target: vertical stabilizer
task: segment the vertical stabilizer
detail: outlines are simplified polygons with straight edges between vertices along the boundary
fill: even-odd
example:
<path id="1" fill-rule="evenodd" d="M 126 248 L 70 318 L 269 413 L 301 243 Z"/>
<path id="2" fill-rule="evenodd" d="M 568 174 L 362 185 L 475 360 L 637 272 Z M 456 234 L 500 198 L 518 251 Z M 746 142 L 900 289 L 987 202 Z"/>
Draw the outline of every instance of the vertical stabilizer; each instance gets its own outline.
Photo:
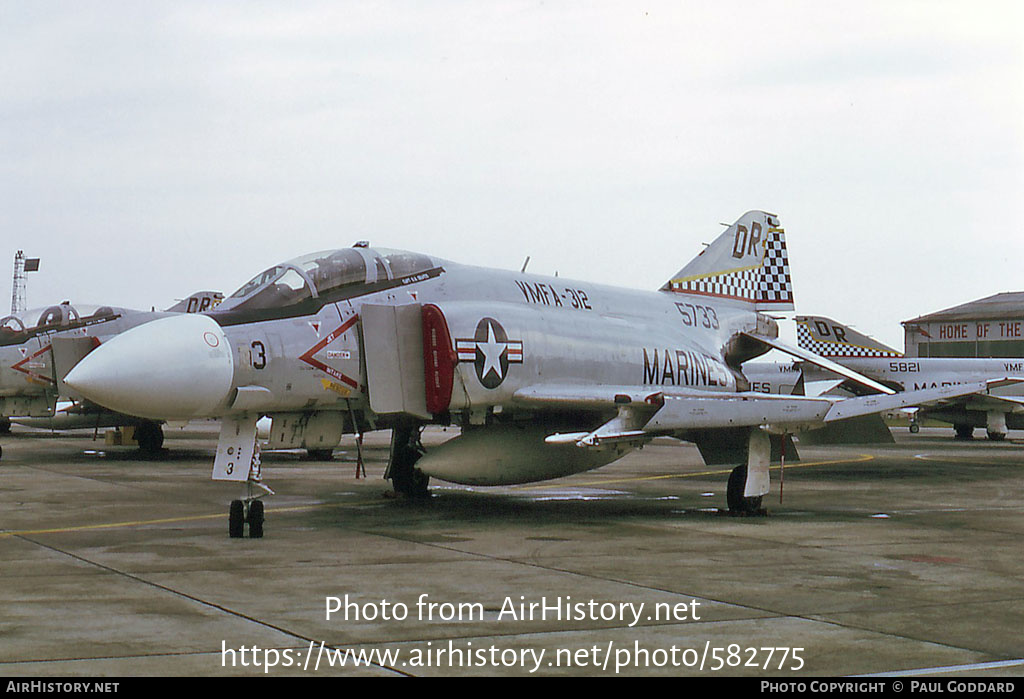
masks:
<path id="1" fill-rule="evenodd" d="M 223 301 L 225 295 L 221 292 L 215 291 L 199 291 L 180 301 L 165 310 L 169 312 L 190 313 L 204 312 L 213 309 Z"/>
<path id="2" fill-rule="evenodd" d="M 903 353 L 832 319 L 821 316 L 797 316 L 795 320 L 797 325 L 797 338 L 799 347 L 827 358 L 846 357 L 902 357 Z"/>
<path id="3" fill-rule="evenodd" d="M 660 290 L 676 293 L 709 296 L 751 303 L 758 311 L 781 311 L 794 310 L 792 287 L 784 233 L 775 215 L 762 211 L 750 211 L 730 226 L 702 252 L 668 281 Z"/>

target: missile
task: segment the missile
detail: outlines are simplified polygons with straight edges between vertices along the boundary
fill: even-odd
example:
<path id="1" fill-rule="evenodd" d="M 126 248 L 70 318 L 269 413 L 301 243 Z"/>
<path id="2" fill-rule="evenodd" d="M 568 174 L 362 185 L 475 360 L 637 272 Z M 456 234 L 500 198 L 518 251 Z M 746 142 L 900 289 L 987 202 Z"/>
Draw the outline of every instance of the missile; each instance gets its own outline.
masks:
<path id="1" fill-rule="evenodd" d="M 156 419 L 186 419 L 208 415 L 227 401 L 231 393 L 234 374 L 234 362 L 226 334 L 211 317 L 199 314 L 180 314 L 142 324 L 114 337 L 85 356 L 64 378 L 65 383 L 86 398 L 108 409 L 134 416 Z"/>

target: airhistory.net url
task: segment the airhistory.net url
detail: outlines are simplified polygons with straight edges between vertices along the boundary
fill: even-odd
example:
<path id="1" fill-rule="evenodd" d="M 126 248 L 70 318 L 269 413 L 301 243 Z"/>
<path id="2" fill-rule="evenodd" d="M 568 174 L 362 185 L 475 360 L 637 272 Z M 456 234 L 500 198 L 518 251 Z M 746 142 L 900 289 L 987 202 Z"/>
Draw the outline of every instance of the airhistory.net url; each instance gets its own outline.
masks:
<path id="1" fill-rule="evenodd" d="M 502 648 L 494 645 L 474 647 L 471 641 L 458 646 L 450 640 L 436 645 L 428 640 L 426 646 L 408 649 L 382 648 L 342 649 L 311 641 L 305 650 L 250 647 L 229 648 L 222 640 L 221 667 L 259 667 L 265 674 L 278 669 L 299 669 L 311 672 L 327 669 L 376 667 L 408 671 L 430 668 L 521 668 L 531 674 L 547 668 L 584 668 L 616 673 L 624 671 L 671 667 L 716 672 L 740 667 L 797 671 L 804 667 L 803 648 L 777 647 L 742 647 L 738 644 L 712 648 L 709 641 L 701 648 L 645 648 L 638 641 L 617 645 L 611 640 L 606 645 L 572 649 Z"/>

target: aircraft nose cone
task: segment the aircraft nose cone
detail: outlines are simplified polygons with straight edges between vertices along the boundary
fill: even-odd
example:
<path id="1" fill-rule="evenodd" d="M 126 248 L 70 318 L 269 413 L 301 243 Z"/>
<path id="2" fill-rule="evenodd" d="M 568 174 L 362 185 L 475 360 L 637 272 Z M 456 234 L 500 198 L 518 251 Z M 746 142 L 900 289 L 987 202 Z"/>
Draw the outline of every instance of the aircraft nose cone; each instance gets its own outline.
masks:
<path id="1" fill-rule="evenodd" d="M 227 338 L 220 326 L 208 316 L 196 314 L 182 314 L 149 322 L 119 334 L 98 347 L 79 362 L 65 377 L 64 382 L 89 400 L 109 409 L 135 416 L 156 419 L 182 419 L 208 416 L 226 400 L 232 385 L 234 368 L 232 355 Z"/>

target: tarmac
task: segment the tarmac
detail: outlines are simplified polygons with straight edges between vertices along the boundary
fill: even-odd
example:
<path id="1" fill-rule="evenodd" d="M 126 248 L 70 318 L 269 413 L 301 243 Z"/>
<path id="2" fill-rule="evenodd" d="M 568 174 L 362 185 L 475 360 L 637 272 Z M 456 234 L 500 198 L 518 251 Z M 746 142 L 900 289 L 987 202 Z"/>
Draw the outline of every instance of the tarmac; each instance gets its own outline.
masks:
<path id="1" fill-rule="evenodd" d="M 266 498 L 265 537 L 229 539 L 227 508 L 241 487 L 210 481 L 217 425 L 202 424 L 166 430 L 165 451 L 153 459 L 128 446 L 108 446 L 89 431 L 60 434 L 17 427 L 0 442 L 0 676 L 77 676 L 594 675 L 751 676 L 791 678 L 897 673 L 949 677 L 1024 676 L 1024 432 L 1002 441 L 954 442 L 951 428 L 895 429 L 896 445 L 801 446 L 801 460 L 773 470 L 766 517 L 735 517 L 723 514 L 728 468 L 704 466 L 695 447 L 663 438 L 603 469 L 549 482 L 514 487 L 470 488 L 436 482 L 426 502 L 386 497 L 387 432 L 365 436 L 365 478 L 356 479 L 355 444 L 347 437 L 330 461 L 309 461 L 301 451 L 264 453 L 263 478 L 276 494 Z M 431 428 L 424 436 L 427 447 L 454 435 Z"/>

